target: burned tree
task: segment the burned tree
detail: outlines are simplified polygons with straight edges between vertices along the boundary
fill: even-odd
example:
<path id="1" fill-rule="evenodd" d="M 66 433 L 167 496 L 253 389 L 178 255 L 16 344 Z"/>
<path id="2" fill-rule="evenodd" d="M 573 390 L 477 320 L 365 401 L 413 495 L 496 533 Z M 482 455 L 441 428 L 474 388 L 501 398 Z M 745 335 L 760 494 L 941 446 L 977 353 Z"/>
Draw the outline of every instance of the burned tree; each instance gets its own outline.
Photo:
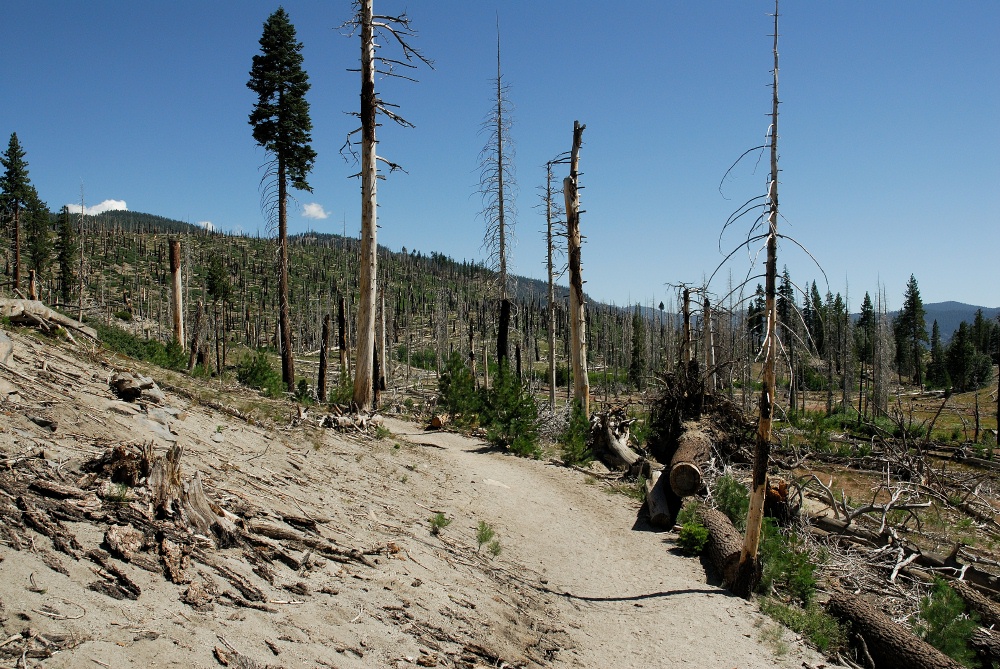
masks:
<path id="1" fill-rule="evenodd" d="M 501 364 L 509 354 L 508 340 L 510 327 L 511 303 L 509 297 L 507 262 L 516 211 L 514 204 L 516 186 L 513 161 L 514 149 L 511 137 L 512 117 L 509 99 L 509 85 L 504 82 L 501 68 L 499 26 L 498 21 L 497 48 L 497 73 L 495 79 L 495 95 L 494 106 L 483 122 L 481 133 L 487 135 L 487 141 L 479 156 L 480 166 L 480 184 L 479 188 L 483 203 L 482 216 L 486 225 L 483 245 L 487 249 L 490 263 L 498 274 L 499 323 L 497 337 L 497 364 Z"/>
<path id="2" fill-rule="evenodd" d="M 564 194 L 566 205 L 570 283 L 571 360 L 574 384 L 574 399 L 579 401 L 586 415 L 589 415 L 589 381 L 587 369 L 586 344 L 586 312 L 583 289 L 581 261 L 580 205 L 579 188 L 579 153 L 582 143 L 582 134 L 587 125 L 575 121 L 574 125 L 570 175 L 564 179 Z"/>
<path id="3" fill-rule="evenodd" d="M 744 542 L 732 590 L 738 595 L 749 598 L 760 578 L 758 555 L 767 485 L 767 476 L 770 454 L 775 395 L 775 374 L 777 357 L 776 310 L 778 191 L 778 48 L 778 1 L 775 0 L 773 47 L 773 72 L 771 126 L 769 130 L 770 142 L 770 170 L 766 203 L 767 215 L 765 282 L 765 313 L 766 327 L 764 345 L 765 352 L 752 473 L 752 482 Z"/>
<path id="4" fill-rule="evenodd" d="M 355 15 L 346 25 L 361 35 L 361 81 L 360 112 L 353 114 L 360 118 L 361 126 L 349 135 L 344 149 L 356 156 L 352 136 L 361 133 L 361 172 L 355 176 L 360 176 L 362 181 L 361 242 L 359 281 L 360 296 L 357 315 L 357 341 L 356 364 L 352 401 L 360 411 L 373 409 L 375 395 L 374 362 L 375 358 L 377 274 L 377 197 L 378 160 L 384 162 L 392 173 L 401 167 L 376 154 L 376 138 L 377 116 L 381 114 L 404 128 L 415 126 L 393 111 L 378 95 L 375 89 L 375 74 L 413 80 L 399 72 L 399 68 L 414 69 L 420 61 L 432 67 L 432 62 L 409 44 L 408 39 L 415 34 L 405 13 L 395 16 L 373 14 L 373 0 L 358 0 L 354 3 Z M 377 56 L 376 34 L 401 47 L 403 60 Z"/>

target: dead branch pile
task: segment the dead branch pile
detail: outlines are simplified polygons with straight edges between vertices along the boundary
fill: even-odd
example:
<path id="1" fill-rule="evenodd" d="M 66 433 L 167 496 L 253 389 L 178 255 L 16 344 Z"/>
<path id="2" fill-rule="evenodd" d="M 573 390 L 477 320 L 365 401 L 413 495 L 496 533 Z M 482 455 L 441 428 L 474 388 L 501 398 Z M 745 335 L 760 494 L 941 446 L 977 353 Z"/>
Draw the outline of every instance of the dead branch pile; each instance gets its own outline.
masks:
<path id="1" fill-rule="evenodd" d="M 157 574 L 174 583 L 187 586 L 180 599 L 198 610 L 209 610 L 216 604 L 273 610 L 261 584 L 276 584 L 276 563 L 281 563 L 303 575 L 329 561 L 375 566 L 369 556 L 385 552 L 385 548 L 362 550 L 341 546 L 321 534 L 316 520 L 289 516 L 273 517 L 244 503 L 234 514 L 209 499 L 204 490 L 200 473 L 185 478 L 181 465 L 183 450 L 174 444 L 165 455 L 155 456 L 152 445 L 118 445 L 73 472 L 46 459 L 44 453 L 8 460 L 0 474 L 0 539 L 16 551 L 33 547 L 53 570 L 68 574 L 63 559 L 88 560 L 96 564 L 98 579 L 87 587 L 115 599 L 138 599 L 142 591 L 128 574 L 127 563 Z M 66 522 L 88 522 L 105 528 L 102 547 L 85 551 Z M 8 647 L 20 650 L 50 643 L 55 650 L 64 641 L 35 638 L 9 641 L 0 653 L 0 658 Z M 53 552 L 40 547 L 34 534 L 49 538 Z M 196 562 L 215 572 L 222 584 L 195 567 Z M 240 573 L 238 564 L 251 564 L 253 575 Z M 308 587 L 301 582 L 294 595 L 308 596 Z M 236 563 L 229 560 L 235 551 L 240 558 Z"/>

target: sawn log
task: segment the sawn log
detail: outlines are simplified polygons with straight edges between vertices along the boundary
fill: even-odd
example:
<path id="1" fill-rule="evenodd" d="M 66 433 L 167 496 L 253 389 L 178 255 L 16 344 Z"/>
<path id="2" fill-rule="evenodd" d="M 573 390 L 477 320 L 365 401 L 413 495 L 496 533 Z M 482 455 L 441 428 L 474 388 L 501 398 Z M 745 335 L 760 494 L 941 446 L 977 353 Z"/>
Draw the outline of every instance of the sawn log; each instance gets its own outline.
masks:
<path id="1" fill-rule="evenodd" d="M 698 427 L 696 423 L 685 424 L 685 430 L 680 436 L 678 446 L 671 459 L 669 479 L 672 490 L 680 497 L 690 496 L 698 493 L 702 486 L 702 467 L 708 460 L 711 454 L 712 443 L 708 435 Z"/>
<path id="2" fill-rule="evenodd" d="M 698 516 L 702 523 L 709 530 L 709 537 L 706 549 L 709 561 L 726 586 L 735 578 L 743 542 L 742 536 L 725 514 L 718 510 L 703 506 L 698 509 Z"/>

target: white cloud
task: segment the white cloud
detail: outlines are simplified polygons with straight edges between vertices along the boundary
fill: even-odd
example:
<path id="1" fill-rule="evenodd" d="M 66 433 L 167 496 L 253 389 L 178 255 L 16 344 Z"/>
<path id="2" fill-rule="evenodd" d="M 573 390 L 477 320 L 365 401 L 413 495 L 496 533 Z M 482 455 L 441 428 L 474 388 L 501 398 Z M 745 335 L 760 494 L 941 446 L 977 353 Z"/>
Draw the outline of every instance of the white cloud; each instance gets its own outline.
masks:
<path id="1" fill-rule="evenodd" d="M 215 230 L 214 224 L 210 221 L 200 221 L 195 224 L 200 227 L 201 227 L 207 231 L 211 232 Z"/>
<path id="2" fill-rule="evenodd" d="M 85 207 L 84 211 L 85 215 L 96 215 L 113 210 L 128 210 L 125 200 L 114 200 L 108 199 L 96 205 Z M 78 204 L 69 204 L 65 205 L 70 213 L 79 214 L 81 211 L 81 206 Z"/>
<path id="3" fill-rule="evenodd" d="M 308 203 L 303 206 L 303 216 L 307 218 L 320 220 L 328 218 L 329 214 L 319 203 Z"/>

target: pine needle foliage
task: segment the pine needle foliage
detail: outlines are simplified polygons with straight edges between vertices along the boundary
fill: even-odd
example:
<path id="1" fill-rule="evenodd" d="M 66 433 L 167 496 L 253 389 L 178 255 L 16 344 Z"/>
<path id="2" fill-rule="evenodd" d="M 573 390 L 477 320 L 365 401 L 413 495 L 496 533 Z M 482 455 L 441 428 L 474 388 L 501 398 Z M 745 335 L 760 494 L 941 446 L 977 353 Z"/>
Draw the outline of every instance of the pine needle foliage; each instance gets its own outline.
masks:
<path id="1" fill-rule="evenodd" d="M 977 613 L 966 614 L 965 605 L 960 596 L 951 589 L 943 579 L 937 578 L 930 593 L 922 598 L 915 630 L 924 640 L 965 667 L 980 667 L 975 655 L 969 646 L 969 639 L 978 626 L 979 622 Z"/>
<path id="2" fill-rule="evenodd" d="M 564 431 L 560 434 L 558 442 L 561 448 L 561 455 L 564 463 L 568 465 L 586 466 L 595 459 L 591 446 L 588 442 L 591 435 L 590 422 L 583 409 L 582 405 L 578 400 L 574 400 L 569 421 Z"/>

